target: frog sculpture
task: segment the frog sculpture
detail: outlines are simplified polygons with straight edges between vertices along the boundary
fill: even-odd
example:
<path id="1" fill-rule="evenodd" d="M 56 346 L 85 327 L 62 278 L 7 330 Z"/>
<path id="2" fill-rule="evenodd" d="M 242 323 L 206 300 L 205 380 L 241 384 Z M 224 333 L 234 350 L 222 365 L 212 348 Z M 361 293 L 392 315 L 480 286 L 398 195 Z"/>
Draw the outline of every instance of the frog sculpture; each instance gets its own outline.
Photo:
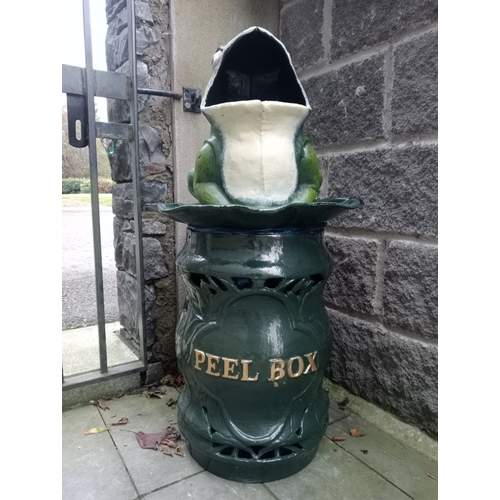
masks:
<path id="1" fill-rule="evenodd" d="M 251 27 L 238 35 L 223 47 L 219 48 L 214 69 L 201 104 L 201 110 L 211 125 L 211 134 L 198 153 L 194 169 L 189 173 L 188 182 L 189 192 L 203 205 L 243 205 L 251 207 L 275 207 L 295 203 L 313 202 L 317 198 L 322 181 L 322 177 L 315 152 L 301 129 L 311 109 L 307 97 L 294 69 L 290 57 L 283 44 L 267 30 L 257 27 Z"/>

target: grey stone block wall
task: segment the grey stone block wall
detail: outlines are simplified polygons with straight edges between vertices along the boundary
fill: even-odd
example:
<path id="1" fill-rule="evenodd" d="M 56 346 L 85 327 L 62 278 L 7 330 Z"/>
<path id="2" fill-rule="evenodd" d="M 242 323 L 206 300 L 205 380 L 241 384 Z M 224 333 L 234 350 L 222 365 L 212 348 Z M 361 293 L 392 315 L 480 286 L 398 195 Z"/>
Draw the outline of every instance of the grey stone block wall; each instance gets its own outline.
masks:
<path id="1" fill-rule="evenodd" d="M 146 319 L 146 340 L 151 361 L 161 361 L 166 372 L 175 373 L 177 369 L 174 344 L 176 319 L 175 248 L 174 225 L 163 220 L 154 212 L 144 210 L 145 204 L 154 203 L 173 202 L 172 113 L 169 99 L 142 95 L 138 97 L 139 117 L 139 165 L 141 180 L 141 194 L 144 267 Z M 118 282 L 118 296 L 120 319 L 123 333 L 134 342 L 138 342 L 135 237 L 133 214 L 133 197 L 130 144 L 123 141 L 117 141 L 114 154 L 110 158 L 112 176 L 116 184 L 113 188 L 114 240 Z M 170 12 L 169 1 L 136 1 L 137 72 L 139 87 L 170 90 Z M 108 29 L 106 39 L 106 53 L 108 70 L 128 73 L 129 69 L 127 37 L 128 33 L 126 5 L 125 0 L 106 0 L 106 10 Z M 131 119 L 128 101 L 108 100 L 108 121 L 126 123 Z"/>
<path id="2" fill-rule="evenodd" d="M 359 62 L 355 62 L 310 78 L 304 81 L 304 88 L 311 106 L 314 111 L 306 122 L 305 131 L 309 138 L 317 147 L 372 139 L 379 139 L 384 137 L 383 124 L 384 100 L 384 71 L 385 61 L 383 55 L 376 55 Z"/>
<path id="3" fill-rule="evenodd" d="M 332 351 L 328 376 L 334 381 L 432 435 L 437 435 L 437 379 L 438 297 L 437 266 L 438 238 L 437 41 L 437 0 L 346 1 L 342 0 L 282 0 L 281 5 L 281 39 L 289 51 L 313 109 L 304 129 L 316 150 L 324 178 L 321 197 L 360 197 L 364 203 L 363 208 L 332 219 L 326 229 L 325 244 L 332 257 L 333 269 L 325 287 L 325 298 L 332 332 Z"/>

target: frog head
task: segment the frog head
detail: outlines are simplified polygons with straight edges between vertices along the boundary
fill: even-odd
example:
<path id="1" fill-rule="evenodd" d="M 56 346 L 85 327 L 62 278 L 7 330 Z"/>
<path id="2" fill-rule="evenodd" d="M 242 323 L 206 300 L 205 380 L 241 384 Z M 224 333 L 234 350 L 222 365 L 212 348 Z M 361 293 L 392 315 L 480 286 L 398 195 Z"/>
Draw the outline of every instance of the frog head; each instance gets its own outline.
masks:
<path id="1" fill-rule="evenodd" d="M 292 64 L 291 58 L 281 41 L 264 28 L 251 27 L 238 35 L 224 46 L 219 48 L 213 60 L 214 70 L 204 94 L 200 109 L 211 125 L 212 134 L 198 155 L 196 166 L 190 177 L 190 191 L 203 203 L 225 204 L 230 203 L 258 206 L 271 206 L 282 205 L 295 201 L 313 201 L 316 197 L 321 181 L 316 156 L 302 133 L 302 126 L 310 111 L 310 105 Z"/>

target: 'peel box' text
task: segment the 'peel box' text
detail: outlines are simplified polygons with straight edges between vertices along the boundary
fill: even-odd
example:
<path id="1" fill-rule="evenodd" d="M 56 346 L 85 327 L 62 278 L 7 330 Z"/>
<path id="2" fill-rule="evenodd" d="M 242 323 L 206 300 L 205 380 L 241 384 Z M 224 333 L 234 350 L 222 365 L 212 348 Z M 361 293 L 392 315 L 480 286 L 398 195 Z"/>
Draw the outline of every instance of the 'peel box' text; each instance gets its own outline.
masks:
<path id="1" fill-rule="evenodd" d="M 217 356 L 209 354 L 194 348 L 195 357 L 194 362 L 194 368 L 212 376 L 244 381 L 253 382 L 257 381 L 259 377 L 259 373 L 251 373 L 250 365 L 253 361 L 235 359 Z M 273 359 L 269 360 L 269 376 L 267 380 L 273 382 L 283 379 L 286 375 L 290 378 L 296 378 L 302 375 L 314 372 L 318 369 L 315 362 L 317 351 L 301 356 L 296 356 L 287 360 L 277 359 Z M 237 368 L 241 366 L 241 371 Z"/>

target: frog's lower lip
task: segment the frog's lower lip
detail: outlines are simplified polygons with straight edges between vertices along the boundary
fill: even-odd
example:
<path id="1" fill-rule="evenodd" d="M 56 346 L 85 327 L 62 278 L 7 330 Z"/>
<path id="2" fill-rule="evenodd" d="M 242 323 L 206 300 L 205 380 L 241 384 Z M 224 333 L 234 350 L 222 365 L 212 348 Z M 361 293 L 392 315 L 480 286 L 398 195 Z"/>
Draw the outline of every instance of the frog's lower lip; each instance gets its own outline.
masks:
<path id="1" fill-rule="evenodd" d="M 325 225 L 327 221 L 339 215 L 347 210 L 359 208 L 363 205 L 362 199 L 354 198 L 330 198 L 308 203 L 293 203 L 277 207 L 252 207 L 240 205 L 204 205 L 198 204 L 186 205 L 175 203 L 163 203 L 147 205 L 146 209 L 160 212 L 172 220 L 190 225 L 195 228 L 220 228 L 240 230 L 258 230 L 263 229 L 274 230 L 278 229 L 282 230 L 314 228 L 320 228 Z"/>

